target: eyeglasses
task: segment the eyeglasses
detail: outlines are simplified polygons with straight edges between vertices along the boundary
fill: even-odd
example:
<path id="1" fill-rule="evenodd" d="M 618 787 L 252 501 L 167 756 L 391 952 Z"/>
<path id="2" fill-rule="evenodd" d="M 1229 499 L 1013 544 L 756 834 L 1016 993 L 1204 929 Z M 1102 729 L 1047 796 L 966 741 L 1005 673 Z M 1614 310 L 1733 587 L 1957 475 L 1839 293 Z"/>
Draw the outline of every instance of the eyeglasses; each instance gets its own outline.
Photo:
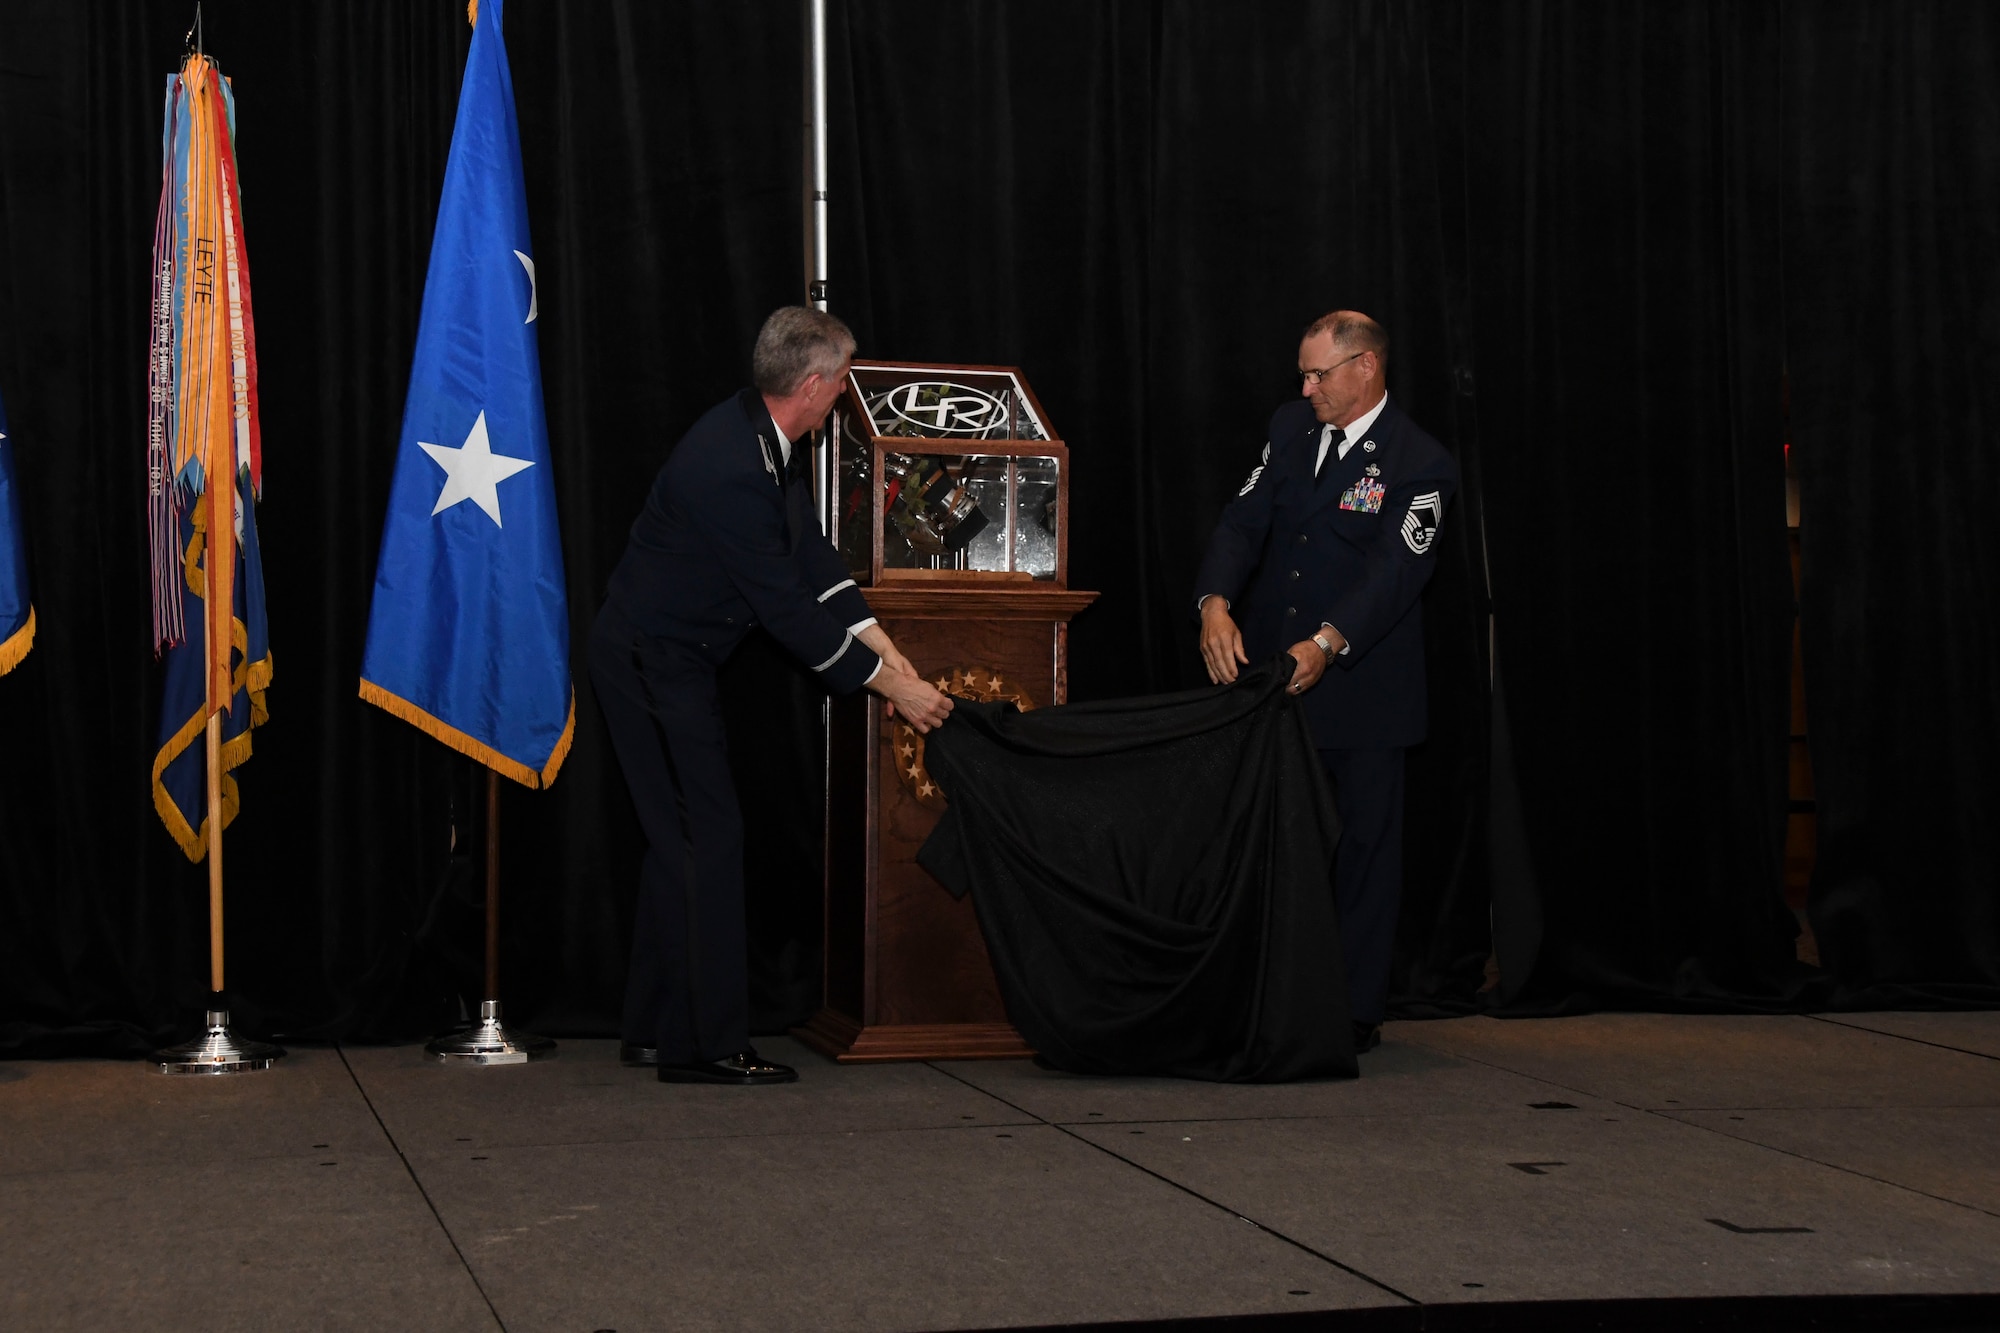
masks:
<path id="1" fill-rule="evenodd" d="M 1366 354 L 1365 348 L 1323 369 L 1298 371 L 1301 386 L 1316 386 L 1335 370 L 1346 363 Z"/>

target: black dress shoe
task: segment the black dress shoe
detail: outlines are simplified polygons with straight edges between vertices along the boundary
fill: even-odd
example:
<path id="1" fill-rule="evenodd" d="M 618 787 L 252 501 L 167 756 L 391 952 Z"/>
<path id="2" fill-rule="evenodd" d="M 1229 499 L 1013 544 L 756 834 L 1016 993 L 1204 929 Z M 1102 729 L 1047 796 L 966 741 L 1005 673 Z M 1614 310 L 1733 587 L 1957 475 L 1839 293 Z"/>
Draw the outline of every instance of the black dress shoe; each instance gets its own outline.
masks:
<path id="1" fill-rule="evenodd" d="M 680 1064 L 658 1064 L 657 1081 L 671 1083 L 701 1083 L 743 1085 L 758 1085 L 794 1082 L 798 1076 L 793 1068 L 763 1059 L 753 1048 L 722 1059 Z"/>
<path id="2" fill-rule="evenodd" d="M 1353 1041 L 1354 1050 L 1357 1055 L 1374 1050 L 1380 1045 L 1380 1023 L 1370 1024 L 1356 1021 L 1352 1023 Z"/>
<path id="3" fill-rule="evenodd" d="M 655 1066 L 659 1063 L 657 1047 L 643 1046 L 622 1042 L 619 1049 L 619 1059 L 623 1065 L 633 1067 L 646 1067 Z"/>

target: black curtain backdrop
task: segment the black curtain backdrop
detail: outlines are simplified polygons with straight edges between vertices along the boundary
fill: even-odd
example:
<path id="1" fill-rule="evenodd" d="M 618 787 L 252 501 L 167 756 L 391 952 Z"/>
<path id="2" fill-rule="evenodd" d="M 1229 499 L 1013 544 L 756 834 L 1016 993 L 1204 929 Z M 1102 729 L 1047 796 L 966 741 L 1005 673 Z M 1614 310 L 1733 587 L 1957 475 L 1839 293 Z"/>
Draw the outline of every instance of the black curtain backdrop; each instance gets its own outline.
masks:
<path id="1" fill-rule="evenodd" d="M 1464 6 L 1456 65 L 1466 100 L 1463 185 L 1496 639 L 1529 866 L 1503 867 L 1538 887 L 1543 934 L 1532 975 L 1512 978 L 1518 1002 L 1666 1006 L 1783 1002 L 1792 965 L 1794 924 L 1780 897 L 1791 596 L 1784 534 L 1776 169 L 1777 7 L 1767 2 L 1628 6 Z"/>
<path id="2" fill-rule="evenodd" d="M 1402 1013 L 1477 1007 L 1494 922 L 1513 925 L 1500 992 L 1519 1013 L 1588 1005 L 1765 1007 L 1806 1002 L 1779 893 L 1788 626 L 1779 406 L 1787 355 L 1807 517 L 1806 635 L 1824 856 L 1814 916 L 1847 1002 L 1883 981 L 1966 1002 L 1995 981 L 1995 689 L 1990 672 L 1993 541 L 1977 524 L 1995 479 L 1976 432 L 1992 411 L 1994 222 L 1992 32 L 1977 5 L 1812 7 L 1354 0 L 1249 5 L 847 2 L 831 6 L 835 306 L 869 354 L 1022 364 L 1074 452 L 1072 581 L 1105 594 L 1074 628 L 1072 697 L 1107 699 L 1196 683 L 1189 581 L 1215 515 L 1253 461 L 1307 319 L 1337 304 L 1369 310 L 1391 331 L 1391 392 L 1458 454 L 1466 479 L 1428 596 L 1434 735 L 1410 760 L 1409 877 L 1396 980 Z M 209 0 L 205 40 L 235 82 L 268 457 L 261 515 L 277 673 L 228 843 L 231 986 L 242 1026 L 300 1039 L 424 1037 L 478 997 L 480 779 L 470 763 L 354 697 L 376 549 L 468 29 L 458 0 L 282 6 Z M 148 650 L 141 469 L 147 250 L 158 193 L 159 106 L 192 6 L 109 2 L 0 11 L 0 373 L 26 493 L 41 638 L 0 692 L 0 1052 L 140 1051 L 187 1030 L 205 989 L 205 880 L 161 831 L 148 799 L 159 677 Z M 794 5 L 511 1 L 506 15 L 537 254 L 544 381 L 578 648 L 646 485 L 683 427 L 743 381 L 756 325 L 801 290 L 801 29 Z M 503 988 L 510 1014 L 556 1034 L 615 1031 L 640 838 L 579 658 L 577 743 L 551 792 L 504 791 Z M 753 644 L 725 682 L 751 840 L 760 1020 L 775 1026 L 811 1007 L 817 941 L 817 698 L 789 665 Z M 1856 80 L 1881 87 L 1865 112 L 1844 102 Z"/>
<path id="3" fill-rule="evenodd" d="M 1991 434 L 2000 428 L 2000 11 L 1977 3 L 1842 4 L 1788 8 L 1784 30 L 1786 308 L 1794 457 L 1801 482 L 1804 658 L 1817 805 L 1818 857 L 1808 905 L 1823 958 L 1842 983 L 1838 1002 L 1865 1007 L 2000 1002 L 2000 670 L 2000 537 L 2000 468 Z"/>

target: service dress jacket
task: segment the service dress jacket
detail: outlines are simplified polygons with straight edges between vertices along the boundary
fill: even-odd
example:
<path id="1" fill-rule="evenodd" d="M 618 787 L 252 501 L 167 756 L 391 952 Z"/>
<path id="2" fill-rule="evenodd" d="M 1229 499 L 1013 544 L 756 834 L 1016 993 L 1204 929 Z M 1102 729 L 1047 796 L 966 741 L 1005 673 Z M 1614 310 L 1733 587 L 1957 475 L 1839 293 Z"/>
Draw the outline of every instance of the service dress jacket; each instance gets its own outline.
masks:
<path id="1" fill-rule="evenodd" d="M 757 390 L 748 388 L 706 412 L 678 442 L 662 467 L 609 582 L 604 611 L 641 636 L 673 641 L 718 667 L 759 623 L 833 692 L 850 692 L 870 680 L 881 659 L 848 629 L 872 617 L 866 601 L 814 516 L 809 483 L 785 463 L 775 426 Z"/>
<path id="2" fill-rule="evenodd" d="M 1354 442 L 1343 460 L 1333 448 L 1316 483 L 1314 466 L 1323 429 L 1308 401 L 1299 398 L 1273 414 L 1262 460 L 1222 514 L 1197 576 L 1196 599 L 1217 593 L 1229 600 L 1252 662 L 1274 656 L 1331 624 L 1350 645 L 1301 699 L 1315 744 L 1322 749 L 1380 750 L 1406 747 L 1422 741 L 1428 728 L 1420 592 L 1434 571 L 1437 530 L 1458 482 L 1457 466 L 1443 447 L 1389 400 L 1363 438 Z"/>

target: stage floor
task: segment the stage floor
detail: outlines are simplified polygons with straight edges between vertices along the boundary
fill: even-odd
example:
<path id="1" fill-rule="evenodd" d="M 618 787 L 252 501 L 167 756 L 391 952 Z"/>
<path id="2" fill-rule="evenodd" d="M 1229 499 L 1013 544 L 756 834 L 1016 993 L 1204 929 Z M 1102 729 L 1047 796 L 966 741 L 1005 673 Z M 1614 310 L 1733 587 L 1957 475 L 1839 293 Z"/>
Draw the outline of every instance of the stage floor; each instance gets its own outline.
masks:
<path id="1" fill-rule="evenodd" d="M 272 1072 L 228 1078 L 167 1078 L 142 1065 L 96 1061 L 0 1063 L 0 1328 L 488 1330 L 805 1329 L 922 1330 L 1350 1310 L 1356 1327 L 1419 1326 L 1413 1306 L 1609 1298 L 2000 1292 L 2000 1014 L 1703 1017 L 1626 1015 L 1391 1024 L 1356 1082 L 1251 1087 L 1063 1076 L 1020 1061 L 838 1067 L 781 1038 L 760 1048 L 801 1068 L 799 1084 L 769 1090 L 672 1087 L 617 1064 L 613 1042 L 567 1040 L 554 1061 L 506 1069 L 440 1068 L 410 1048 L 297 1048 Z"/>

